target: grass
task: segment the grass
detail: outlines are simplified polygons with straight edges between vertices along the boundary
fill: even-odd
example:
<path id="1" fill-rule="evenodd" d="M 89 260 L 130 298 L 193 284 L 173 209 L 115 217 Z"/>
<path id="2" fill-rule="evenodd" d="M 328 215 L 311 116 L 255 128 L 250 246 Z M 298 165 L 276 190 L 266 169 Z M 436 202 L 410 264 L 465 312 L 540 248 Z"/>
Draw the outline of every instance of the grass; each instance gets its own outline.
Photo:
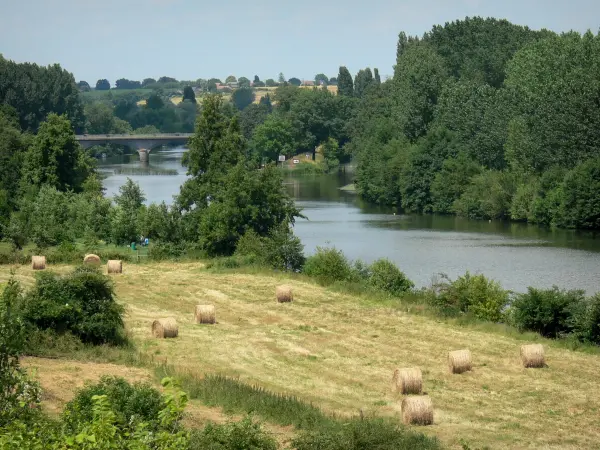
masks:
<path id="1" fill-rule="evenodd" d="M 202 263 L 125 264 L 123 275 L 114 276 L 118 298 L 127 306 L 126 324 L 129 333 L 142 357 L 168 367 L 200 386 L 193 393 L 200 401 L 243 412 L 252 409 L 271 419 L 278 409 L 276 398 L 296 399 L 307 405 L 314 405 L 326 415 L 355 416 L 361 408 L 367 416 L 376 415 L 399 420 L 399 398 L 389 390 L 394 367 L 417 366 L 424 371 L 424 389 L 432 398 L 435 410 L 435 425 L 417 429 L 437 438 L 450 448 L 460 448 L 465 441 L 472 448 L 592 448 L 600 439 L 600 356 L 591 348 L 578 352 L 569 351 L 565 342 L 545 340 L 532 334 L 520 334 L 506 326 L 435 318 L 414 299 L 403 302 L 378 297 L 368 293 L 349 294 L 340 287 L 323 288 L 302 277 L 258 271 L 251 273 L 207 271 Z M 531 341 L 542 342 L 546 349 L 547 369 L 523 369 L 519 355 L 520 344 Z M 446 362 L 448 351 L 469 347 L 473 355 L 474 371 L 460 375 L 450 375 Z M 151 338 L 150 324 L 156 317 L 175 317 L 179 324 L 179 338 L 166 340 Z M 199 303 L 215 304 L 217 312 L 217 325 L 197 326 L 193 319 L 194 306 Z M 294 290 L 294 304 L 277 304 L 274 296 L 275 285 L 289 283 Z M 33 284 L 33 273 L 28 266 L 18 266 L 15 275 L 26 285 Z M 10 266 L 0 266 L 0 280 L 9 278 Z M 50 267 L 59 272 L 67 272 L 71 267 L 58 265 Z M 243 393 L 241 400 L 226 393 L 231 390 Z M 260 396 L 242 385 L 260 387 Z M 204 374 L 219 375 L 207 381 L 201 381 Z M 122 355 L 113 355 L 115 359 L 128 359 Z"/>

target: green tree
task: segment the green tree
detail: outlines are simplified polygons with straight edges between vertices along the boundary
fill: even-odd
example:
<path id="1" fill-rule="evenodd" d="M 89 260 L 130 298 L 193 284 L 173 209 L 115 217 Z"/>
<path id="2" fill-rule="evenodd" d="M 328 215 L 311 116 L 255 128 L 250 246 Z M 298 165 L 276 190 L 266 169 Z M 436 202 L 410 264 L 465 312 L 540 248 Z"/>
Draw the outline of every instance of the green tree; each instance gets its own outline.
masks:
<path id="1" fill-rule="evenodd" d="M 254 102 L 255 95 L 252 89 L 248 87 L 241 87 L 234 91 L 231 98 L 233 103 L 237 109 L 241 111 Z"/>
<path id="2" fill-rule="evenodd" d="M 381 84 L 381 80 L 380 75 L 378 69 L 379 68 L 374 68 L 374 80 L 377 85 L 379 85 Z"/>
<path id="3" fill-rule="evenodd" d="M 280 72 L 278 77 L 278 81 L 280 84 L 284 84 L 286 81 L 284 74 L 281 72 Z"/>
<path id="4" fill-rule="evenodd" d="M 194 91 L 192 87 L 187 85 L 184 89 L 183 94 L 183 101 L 188 100 L 195 104 L 196 103 L 196 99 Z"/>
<path id="5" fill-rule="evenodd" d="M 141 88 L 141 83 L 138 81 L 130 80 L 123 78 L 119 79 L 115 82 L 115 88 L 118 89 L 137 89 Z"/>
<path id="6" fill-rule="evenodd" d="M 320 73 L 316 75 L 314 81 L 317 86 L 322 84 L 324 85 L 328 85 L 329 83 L 329 79 L 325 74 L 321 73 Z"/>
<path id="7" fill-rule="evenodd" d="M 113 108 L 108 104 L 101 102 L 93 102 L 85 105 L 85 109 L 84 110 L 86 118 L 86 131 L 90 134 L 106 134 L 113 133 L 115 128 L 115 117 L 113 114 Z"/>
<path id="8" fill-rule="evenodd" d="M 273 87 L 277 86 L 277 83 L 272 79 L 270 78 L 265 81 L 265 85 L 268 87 Z"/>
<path id="9" fill-rule="evenodd" d="M 142 214 L 141 210 L 145 197 L 138 183 L 134 183 L 130 178 L 127 178 L 127 182 L 119 188 L 120 194 L 115 196 L 115 202 L 117 206 L 113 215 L 111 229 L 113 242 L 120 245 L 138 241 L 142 227 Z"/>
<path id="10" fill-rule="evenodd" d="M 338 90 L 338 94 L 342 96 L 353 97 L 354 95 L 354 85 L 352 77 L 348 69 L 344 66 L 340 66 L 339 73 L 337 78 Z"/>
<path id="11" fill-rule="evenodd" d="M 62 69 L 60 65 L 56 64 L 44 67 L 28 63 L 20 64 L 4 59 L 0 54 L 0 105 L 7 105 L 13 108 L 17 115 L 21 130 L 36 132 L 40 124 L 50 112 L 67 116 L 76 132 L 82 132 L 84 124 L 83 107 L 79 90 L 72 74 Z"/>
<path id="12" fill-rule="evenodd" d="M 581 228 L 600 229 L 600 157 L 583 162 L 569 172 L 566 176 L 563 183 L 562 190 L 563 195 L 560 207 L 562 221 L 565 226 L 573 228 Z"/>
<path id="13" fill-rule="evenodd" d="M 235 76 L 231 75 L 230 75 L 226 78 L 225 83 L 233 83 L 237 82 L 237 78 Z"/>
<path id="14" fill-rule="evenodd" d="M 370 68 L 367 68 L 363 70 L 359 70 L 355 78 L 354 83 L 354 95 L 359 98 L 362 97 L 367 88 L 374 82 L 373 75 Z"/>
<path id="15" fill-rule="evenodd" d="M 238 86 L 241 88 L 249 88 L 250 86 L 250 81 L 248 78 L 244 77 L 240 77 L 239 79 L 238 77 Z"/>
<path id="16" fill-rule="evenodd" d="M 70 123 L 66 117 L 53 114 L 49 114 L 46 122 L 42 123 L 39 130 L 26 154 L 23 169 L 23 182 L 25 187 L 30 186 L 40 187 L 44 184 L 48 184 L 61 191 L 72 190 L 79 193 L 82 189 L 84 181 L 93 171 L 93 162 L 85 155 L 76 139 Z"/>
<path id="17" fill-rule="evenodd" d="M 22 165 L 27 148 L 29 139 L 24 135 L 20 131 L 17 120 L 6 115 L 0 111 L 0 237 L 3 234 L 2 229 L 9 224 L 10 213 L 16 209 L 19 196 L 19 187 L 21 176 Z"/>
<path id="18" fill-rule="evenodd" d="M 110 82 L 106 79 L 99 79 L 96 84 L 96 90 L 110 90 Z"/>
<path id="19" fill-rule="evenodd" d="M 265 104 L 262 98 L 260 104 L 251 104 L 242 111 L 240 112 L 239 123 L 242 133 L 246 139 L 251 139 L 256 127 L 265 122 L 265 121 L 269 115 L 270 111 L 269 105 Z"/>
<path id="20" fill-rule="evenodd" d="M 91 88 L 88 82 L 83 80 L 77 83 L 77 85 L 81 91 L 82 92 L 87 92 L 91 91 Z"/>
<path id="21" fill-rule="evenodd" d="M 435 106 L 443 86 L 448 76 L 444 61 L 432 48 L 424 43 L 420 43 L 407 46 L 397 63 L 394 79 L 396 86 L 396 94 L 397 104 L 402 106 L 397 109 L 397 124 L 408 138 L 413 141 L 426 134 L 428 127 L 434 116 Z"/>
<path id="22" fill-rule="evenodd" d="M 432 211 L 439 213 L 448 214 L 452 212 L 452 206 L 454 202 L 460 198 L 470 184 L 471 179 L 481 172 L 481 167 L 464 152 L 461 151 L 454 157 L 447 158 L 443 163 L 440 171 L 436 173 L 430 189 L 432 200 Z"/>
<path id="23" fill-rule="evenodd" d="M 582 36 L 577 33 L 570 33 L 560 36 L 553 36 L 534 42 L 518 51 L 508 65 L 505 85 L 510 94 L 512 109 L 506 148 L 506 157 L 512 168 L 520 168 L 527 172 L 541 173 L 549 167 L 556 166 L 571 168 L 589 158 L 597 156 L 600 145 L 600 113 L 599 76 L 600 60 L 597 56 L 600 51 L 600 37 L 589 32 Z"/>
<path id="24" fill-rule="evenodd" d="M 152 78 L 147 78 L 142 81 L 142 87 L 146 87 L 150 85 L 152 85 L 156 83 L 156 80 Z"/>
<path id="25" fill-rule="evenodd" d="M 294 140 L 294 132 L 291 122 L 279 117 L 271 115 L 265 122 L 258 126 L 254 131 L 250 146 L 262 159 L 266 159 L 271 162 L 276 162 L 279 155 L 292 156 L 295 152 L 296 148 Z"/>
<path id="26" fill-rule="evenodd" d="M 165 105 L 164 101 L 163 100 L 160 96 L 156 94 L 151 94 L 148 98 L 146 102 L 146 107 L 153 110 L 157 110 L 162 109 Z"/>
<path id="27" fill-rule="evenodd" d="M 290 85 L 298 87 L 299 86 L 302 84 L 301 80 L 295 77 L 293 77 L 289 79 L 288 82 Z"/>

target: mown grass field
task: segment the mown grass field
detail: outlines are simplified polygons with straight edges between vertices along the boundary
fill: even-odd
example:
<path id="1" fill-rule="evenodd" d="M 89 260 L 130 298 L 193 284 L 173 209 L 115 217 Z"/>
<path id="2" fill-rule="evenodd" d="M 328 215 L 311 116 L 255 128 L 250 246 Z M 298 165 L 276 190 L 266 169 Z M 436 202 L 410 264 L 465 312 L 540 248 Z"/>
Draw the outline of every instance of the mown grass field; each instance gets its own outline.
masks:
<path id="1" fill-rule="evenodd" d="M 554 448 L 568 449 L 597 448 L 600 441 L 600 355 L 566 350 L 555 342 L 539 339 L 545 344 L 548 369 L 523 369 L 519 355 L 520 345 L 533 339 L 533 335 L 501 334 L 496 328 L 474 325 L 460 326 L 419 313 L 415 306 L 345 294 L 321 287 L 306 279 L 273 274 L 213 273 L 199 263 L 151 263 L 125 266 L 123 275 L 114 277 L 118 297 L 127 307 L 126 326 L 139 350 L 184 372 L 193 374 L 220 373 L 278 392 L 292 394 L 337 415 L 354 415 L 361 409 L 367 414 L 400 417 L 399 399 L 389 388 L 394 367 L 420 366 L 424 375 L 424 390 L 431 396 L 435 409 L 435 425 L 418 430 L 436 436 L 450 448 L 461 448 L 462 439 L 472 448 Z M 469 347 L 473 354 L 474 370 L 468 374 L 452 375 L 447 371 L 447 351 Z M 179 324 L 179 339 L 158 340 L 151 337 L 150 326 L 154 318 L 174 316 Z M 194 305 L 203 303 L 214 304 L 217 310 L 217 325 L 194 325 Z M 277 304 L 274 297 L 275 286 L 284 282 L 293 286 L 295 299 L 292 304 Z M 26 285 L 33 284 L 33 273 L 29 267 L 19 266 L 15 275 Z M 0 266 L 0 281 L 8 279 L 11 266 Z M 60 272 L 70 270 L 68 266 L 50 267 Z M 46 369 L 38 364 L 40 373 Z"/>

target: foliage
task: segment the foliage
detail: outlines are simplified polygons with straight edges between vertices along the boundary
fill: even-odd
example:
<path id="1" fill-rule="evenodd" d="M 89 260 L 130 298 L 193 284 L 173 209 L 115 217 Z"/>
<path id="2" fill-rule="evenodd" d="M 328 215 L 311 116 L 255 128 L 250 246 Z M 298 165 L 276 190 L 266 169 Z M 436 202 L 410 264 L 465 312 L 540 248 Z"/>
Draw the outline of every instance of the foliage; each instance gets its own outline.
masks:
<path id="1" fill-rule="evenodd" d="M 515 176 L 508 172 L 486 171 L 472 177 L 470 184 L 464 191 L 460 198 L 455 201 L 451 209 L 458 215 L 475 219 L 500 219 L 508 217 L 510 212 L 512 198 L 516 191 Z M 485 196 L 481 195 L 485 192 Z"/>
<path id="2" fill-rule="evenodd" d="M 32 404 L 39 402 L 39 386 L 35 383 L 27 380 L 24 370 L 20 367 L 19 358 L 25 346 L 26 338 L 26 327 L 21 315 L 21 309 L 23 300 L 20 284 L 15 280 L 13 275 L 0 294 L 0 428 L 16 420 L 25 419 L 33 414 L 30 408 Z"/>
<path id="3" fill-rule="evenodd" d="M 379 259 L 372 263 L 367 269 L 369 274 L 368 283 L 376 289 L 398 296 L 405 292 L 410 290 L 414 287 L 414 283 L 406 277 L 404 273 L 399 270 L 392 262 L 386 259 Z"/>
<path id="4" fill-rule="evenodd" d="M 159 414 L 163 407 L 163 401 L 159 392 L 149 384 L 137 383 L 132 385 L 123 378 L 111 376 L 103 376 L 98 383 L 87 385 L 78 391 L 72 400 L 67 403 L 63 412 L 63 423 L 73 432 L 83 424 L 93 420 L 93 398 L 100 395 L 105 396 L 115 417 L 115 421 L 121 428 L 130 428 L 132 432 L 142 422 L 146 424 L 147 429 L 155 431 L 160 429 Z"/>
<path id="5" fill-rule="evenodd" d="M 354 95 L 359 98 L 363 96 L 363 95 L 370 85 L 374 83 L 373 75 L 370 68 L 362 69 L 356 74 L 354 81 Z"/>
<path id="6" fill-rule="evenodd" d="M 255 98 L 255 95 L 253 91 L 250 87 L 241 87 L 235 90 L 232 95 L 231 100 L 238 110 L 242 111 L 251 104 L 252 104 Z"/>
<path id="7" fill-rule="evenodd" d="M 72 190 L 80 192 L 86 179 L 93 171 L 93 163 L 84 153 L 76 140 L 69 120 L 64 116 L 59 116 L 55 114 L 49 114 L 46 121 L 42 123 L 39 130 L 26 154 L 23 169 L 23 186 L 41 187 L 45 183 L 61 191 Z"/>
<path id="8" fill-rule="evenodd" d="M 60 277 L 50 272 L 43 272 L 38 275 L 34 286 L 25 297 L 23 308 L 23 316 L 27 322 L 42 330 L 50 329 L 60 333 L 70 332 L 85 342 L 93 344 L 121 344 L 125 342 L 123 320 L 123 307 L 114 300 L 114 289 L 110 278 L 101 274 L 98 270 L 90 266 L 77 268 L 70 274 Z"/>
<path id="9" fill-rule="evenodd" d="M 583 228 L 600 229 L 600 157 L 588 160 L 578 165 L 565 176 L 561 189 L 562 197 L 560 205 L 560 219 L 563 225 L 573 228 Z"/>
<path id="10" fill-rule="evenodd" d="M 354 418 L 349 420 L 332 422 L 329 426 L 324 426 L 316 429 L 302 432 L 292 442 L 293 448 L 297 450 L 359 450 L 368 449 L 387 450 L 437 449 L 442 448 L 435 438 L 430 438 L 420 433 L 416 433 L 398 425 L 390 420 L 374 418 Z"/>
<path id="11" fill-rule="evenodd" d="M 509 293 L 501 288 L 497 282 L 487 279 L 483 274 L 472 275 L 467 271 L 465 275 L 458 277 L 455 281 L 451 281 L 447 276 L 442 275 L 442 281 L 434 285 L 428 294 L 430 302 L 443 313 L 453 315 L 463 313 L 468 313 L 479 319 L 495 322 L 501 321 L 503 317 L 503 311 L 509 301 Z"/>
<path id="12" fill-rule="evenodd" d="M 261 160 L 265 160 L 268 162 L 277 162 L 279 154 L 289 157 L 295 154 L 296 147 L 294 139 L 294 129 L 291 123 L 287 120 L 278 116 L 271 115 L 260 125 L 255 128 L 250 145 L 254 152 L 260 156 Z"/>
<path id="13" fill-rule="evenodd" d="M 263 265 L 279 270 L 298 271 L 303 267 L 305 260 L 303 253 L 303 245 L 300 240 L 292 232 L 287 225 L 282 224 L 277 228 L 273 229 L 268 236 L 262 237 L 257 234 L 254 230 L 247 231 L 239 240 L 237 244 L 235 254 L 242 256 L 253 256 L 256 261 Z"/>
<path id="14" fill-rule="evenodd" d="M 110 87 L 110 82 L 106 79 L 100 79 L 98 80 L 97 80 L 95 89 L 98 90 L 109 90 L 111 86 Z"/>
<path id="15" fill-rule="evenodd" d="M 79 94 L 79 90 L 72 74 L 63 69 L 57 64 L 44 67 L 29 63 L 20 64 L 4 59 L 0 54 L 0 105 L 8 105 L 15 111 L 21 129 L 35 132 L 49 113 L 66 116 L 76 132 L 81 132 L 83 128 L 83 108 Z"/>
<path id="16" fill-rule="evenodd" d="M 302 84 L 302 81 L 299 79 L 295 77 L 293 77 L 289 79 L 288 82 L 290 85 L 298 87 L 299 86 Z"/>
<path id="17" fill-rule="evenodd" d="M 337 78 L 338 92 L 339 96 L 354 97 L 354 83 L 351 74 L 345 66 L 341 66 L 339 69 L 339 73 Z"/>
<path id="18" fill-rule="evenodd" d="M 273 437 L 266 433 L 258 422 L 254 422 L 249 416 L 238 422 L 232 422 L 221 425 L 208 424 L 202 431 L 191 432 L 189 450 L 239 450 L 243 449 L 254 450 L 277 450 L 277 443 Z"/>
<path id="19" fill-rule="evenodd" d="M 321 410 L 291 395 L 273 393 L 258 386 L 250 386 L 232 378 L 213 374 L 206 374 L 203 378 L 186 375 L 182 376 L 182 384 L 188 392 L 191 399 L 199 399 L 208 406 L 220 406 L 227 412 L 248 414 L 253 413 L 260 414 L 264 419 L 274 423 L 286 426 L 291 425 L 301 429 L 312 428 L 330 420 Z"/>
<path id="20" fill-rule="evenodd" d="M 304 266 L 303 273 L 309 276 L 317 279 L 320 283 L 329 284 L 339 281 L 350 281 L 353 276 L 352 266 L 342 251 L 335 248 L 329 248 L 317 247 L 315 254 L 308 257 Z"/>
<path id="21" fill-rule="evenodd" d="M 141 83 L 140 81 L 130 80 L 123 78 L 119 79 L 115 82 L 115 88 L 118 89 L 138 89 L 142 87 Z"/>
<path id="22" fill-rule="evenodd" d="M 575 319 L 579 310 L 583 308 L 585 312 L 585 303 L 584 292 L 579 290 L 561 290 L 555 286 L 551 289 L 537 289 L 529 286 L 527 293 L 517 295 L 511 306 L 511 318 L 514 324 L 521 330 L 534 331 L 546 337 L 555 338 L 567 335 L 575 331 L 579 328 Z"/>
<path id="23" fill-rule="evenodd" d="M 184 101 L 188 100 L 195 104 L 196 103 L 196 99 L 194 91 L 192 87 L 190 86 L 186 86 L 183 91 L 183 97 L 182 101 Z"/>

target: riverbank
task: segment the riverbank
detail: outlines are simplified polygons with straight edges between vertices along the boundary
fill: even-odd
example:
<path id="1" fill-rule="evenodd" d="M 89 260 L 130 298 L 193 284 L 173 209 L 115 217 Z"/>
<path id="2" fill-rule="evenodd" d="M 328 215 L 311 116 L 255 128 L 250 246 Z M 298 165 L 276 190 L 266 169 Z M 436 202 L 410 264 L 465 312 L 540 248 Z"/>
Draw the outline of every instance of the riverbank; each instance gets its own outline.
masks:
<path id="1" fill-rule="evenodd" d="M 344 292 L 333 287 L 325 288 L 301 276 L 261 271 L 247 272 L 236 270 L 216 271 L 199 262 L 163 263 L 125 264 L 123 275 L 113 277 L 118 298 L 126 308 L 126 327 L 137 349 L 149 359 L 168 362 L 174 373 L 202 377 L 205 373 L 222 374 L 271 391 L 293 395 L 326 411 L 340 415 L 356 415 L 361 408 L 364 414 L 399 418 L 399 399 L 389 388 L 394 367 L 421 367 L 424 377 L 424 389 L 433 400 L 435 425 L 416 429 L 438 438 L 450 448 L 461 448 L 461 440 L 472 448 L 521 448 L 524 441 L 531 448 L 591 448 L 600 438 L 594 407 L 600 402 L 600 360 L 597 355 L 566 350 L 561 342 L 543 339 L 531 334 L 505 333 L 500 326 L 472 323 L 462 325 L 429 317 L 422 308 L 408 301 Z M 545 345 L 548 369 L 523 369 L 519 354 L 520 344 L 536 341 Z M 469 347 L 473 355 L 474 371 L 459 375 L 448 373 L 446 358 L 448 351 Z M 179 338 L 171 340 L 155 340 L 150 333 L 150 323 L 157 317 L 175 317 L 179 325 Z M 198 302 L 216 305 L 217 324 L 213 326 L 196 326 L 193 320 L 194 307 Z M 295 302 L 279 305 L 275 300 L 275 287 L 283 283 L 291 285 Z M 17 266 L 16 276 L 25 287 L 33 285 L 34 273 L 28 266 Z M 11 266 L 0 266 L 0 278 L 8 279 Z M 51 269 L 61 273 L 70 272 L 71 266 L 59 265 Z M 584 398 L 580 387 L 583 383 L 586 387 Z"/>

